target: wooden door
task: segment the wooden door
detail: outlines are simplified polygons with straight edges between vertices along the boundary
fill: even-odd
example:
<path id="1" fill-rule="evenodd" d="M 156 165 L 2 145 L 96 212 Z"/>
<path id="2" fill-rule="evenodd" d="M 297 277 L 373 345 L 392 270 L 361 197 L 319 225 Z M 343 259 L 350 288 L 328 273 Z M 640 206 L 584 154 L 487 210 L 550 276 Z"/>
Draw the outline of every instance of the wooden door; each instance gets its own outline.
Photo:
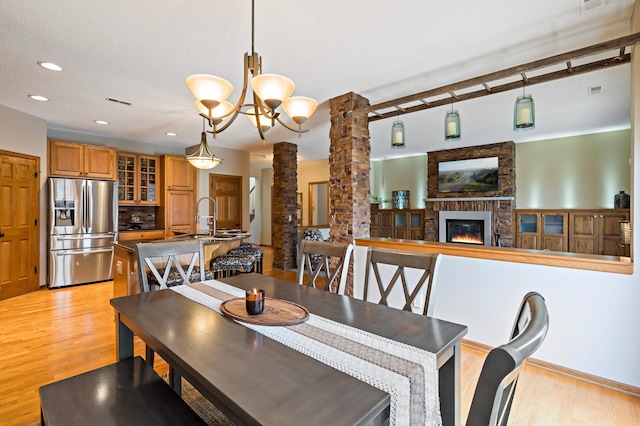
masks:
<path id="1" fill-rule="evenodd" d="M 38 270 L 39 258 L 39 227 L 36 221 L 38 216 L 39 206 L 39 179 L 37 174 L 40 166 L 40 158 L 0 151 L 0 300 L 37 290 L 39 286 L 39 274 Z"/>
<path id="2" fill-rule="evenodd" d="M 242 228 L 243 197 L 242 176 L 234 176 L 209 174 L 209 196 L 216 200 L 218 216 L 217 217 L 217 228 Z M 212 209 L 210 205 L 210 214 L 213 214 Z"/>

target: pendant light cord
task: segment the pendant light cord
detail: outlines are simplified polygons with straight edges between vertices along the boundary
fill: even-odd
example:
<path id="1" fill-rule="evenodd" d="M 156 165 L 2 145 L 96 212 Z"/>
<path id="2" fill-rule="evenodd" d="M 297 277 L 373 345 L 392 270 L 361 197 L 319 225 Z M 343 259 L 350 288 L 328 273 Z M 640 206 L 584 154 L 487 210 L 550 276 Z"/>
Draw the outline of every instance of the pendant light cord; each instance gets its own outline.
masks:
<path id="1" fill-rule="evenodd" d="M 254 10 L 255 0 L 252 0 L 252 5 L 251 24 L 251 50 L 252 56 L 254 53 Z"/>

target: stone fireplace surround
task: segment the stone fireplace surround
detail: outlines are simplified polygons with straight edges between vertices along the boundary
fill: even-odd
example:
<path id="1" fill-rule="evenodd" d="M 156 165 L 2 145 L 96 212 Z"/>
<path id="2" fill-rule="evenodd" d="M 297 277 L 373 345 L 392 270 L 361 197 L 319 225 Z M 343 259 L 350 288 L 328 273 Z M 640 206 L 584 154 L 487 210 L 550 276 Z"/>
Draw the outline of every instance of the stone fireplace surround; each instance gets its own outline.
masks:
<path id="1" fill-rule="evenodd" d="M 439 222 L 440 212 L 449 211 L 486 211 L 491 212 L 491 245 L 495 244 L 496 234 L 500 233 L 500 238 L 504 247 L 513 247 L 513 210 L 515 202 L 515 145 L 512 141 L 499 143 L 432 152 L 428 152 L 427 181 L 428 196 L 426 200 L 425 217 L 425 241 L 440 241 Z M 450 192 L 442 193 L 438 191 L 438 163 L 441 162 L 479 158 L 498 157 L 499 177 L 499 187 L 497 191 L 481 193 Z"/>

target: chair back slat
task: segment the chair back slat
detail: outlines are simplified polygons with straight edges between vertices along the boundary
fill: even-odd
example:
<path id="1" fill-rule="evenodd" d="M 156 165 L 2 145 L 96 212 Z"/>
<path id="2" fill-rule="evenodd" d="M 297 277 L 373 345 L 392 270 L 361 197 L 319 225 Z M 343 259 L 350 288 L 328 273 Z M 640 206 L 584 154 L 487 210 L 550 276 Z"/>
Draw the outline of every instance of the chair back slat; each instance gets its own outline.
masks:
<path id="1" fill-rule="evenodd" d="M 344 294 L 348 272 L 350 259 L 353 248 L 353 244 L 316 241 L 303 239 L 301 242 L 298 259 L 298 274 L 297 278 L 298 284 L 303 285 L 305 275 L 309 276 L 309 285 L 316 288 L 320 277 L 326 278 L 326 291 L 334 291 L 339 294 Z"/>
<path id="2" fill-rule="evenodd" d="M 189 283 L 193 273 L 197 265 L 199 266 L 200 276 L 202 279 L 205 271 L 204 262 L 204 252 L 202 243 L 197 241 L 175 242 L 159 242 L 137 243 L 135 247 L 137 258 L 139 279 L 141 292 L 147 292 L 157 289 L 150 286 L 148 271 L 154 276 L 160 289 L 167 288 L 167 284 L 171 274 L 177 272 L 182 280 L 182 284 Z M 188 261 L 184 267 L 179 260 Z"/>
<path id="3" fill-rule="evenodd" d="M 404 299 L 402 309 L 406 311 L 412 311 L 412 306 L 419 296 L 424 292 L 424 305 L 422 315 L 433 315 L 433 294 L 435 290 L 437 272 L 440 256 L 436 254 L 383 249 L 369 246 L 367 254 L 363 299 L 369 301 L 384 305 L 389 306 L 391 294 L 398 284 L 401 288 Z M 380 265 L 386 265 L 387 269 L 394 266 L 393 274 L 389 280 L 385 281 L 380 271 Z M 413 281 L 409 280 L 407 268 L 422 271 L 420 278 Z M 373 286 L 377 287 L 380 297 L 378 301 L 370 299 L 370 288 Z M 414 287 L 409 285 L 415 281 Z"/>
<path id="4" fill-rule="evenodd" d="M 546 336 L 549 324 L 549 318 L 545 300 L 539 293 L 531 292 L 524 296 L 516 316 L 509 342 L 490 351 L 483 365 L 473 398 L 467 421 L 467 426 L 506 425 L 508 420 L 518 380 L 524 361 L 529 357 L 540 347 Z"/>

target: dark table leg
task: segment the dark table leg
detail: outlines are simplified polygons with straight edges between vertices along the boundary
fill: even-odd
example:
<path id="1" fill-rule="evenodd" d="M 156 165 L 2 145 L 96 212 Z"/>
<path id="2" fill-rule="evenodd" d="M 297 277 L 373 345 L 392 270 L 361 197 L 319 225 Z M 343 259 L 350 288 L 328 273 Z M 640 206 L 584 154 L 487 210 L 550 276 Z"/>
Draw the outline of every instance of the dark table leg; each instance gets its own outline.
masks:
<path id="1" fill-rule="evenodd" d="M 181 396 L 181 379 L 182 377 L 180 373 L 176 371 L 173 367 L 169 366 L 169 384 L 176 393 Z"/>
<path id="2" fill-rule="evenodd" d="M 459 426 L 461 423 L 461 412 L 460 373 L 461 365 L 460 344 L 458 341 L 453 348 L 453 356 L 443 365 L 439 368 L 439 388 L 441 411 L 443 425 L 450 425 Z"/>
<path id="3" fill-rule="evenodd" d="M 133 358 L 134 354 L 134 334 L 125 324 L 121 322 L 120 313 L 116 313 L 116 345 L 117 359 L 118 361 L 129 358 Z"/>

